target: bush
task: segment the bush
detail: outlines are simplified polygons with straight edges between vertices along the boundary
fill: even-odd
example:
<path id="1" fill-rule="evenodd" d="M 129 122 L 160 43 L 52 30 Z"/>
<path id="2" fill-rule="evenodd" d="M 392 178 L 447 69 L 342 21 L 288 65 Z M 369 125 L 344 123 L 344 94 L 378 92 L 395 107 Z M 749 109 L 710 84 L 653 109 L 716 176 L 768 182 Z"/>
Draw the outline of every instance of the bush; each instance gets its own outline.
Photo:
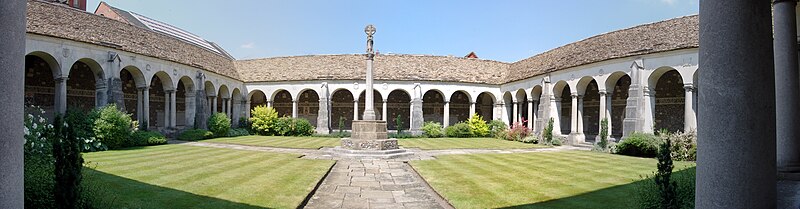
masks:
<path id="1" fill-rule="evenodd" d="M 102 108 L 98 112 L 98 116 L 94 123 L 93 131 L 96 138 L 100 143 L 104 143 L 109 149 L 118 149 L 124 147 L 125 143 L 133 131 L 132 122 L 130 115 L 120 111 L 113 103 Z"/>
<path id="2" fill-rule="evenodd" d="M 662 135 L 663 140 L 669 139 L 673 143 L 671 147 L 671 155 L 674 160 L 683 161 L 695 161 L 696 159 L 697 136 L 695 130 L 691 130 L 686 132 L 679 132 Z"/>
<path id="3" fill-rule="evenodd" d="M 295 118 L 294 120 L 293 118 L 294 126 L 293 136 L 310 136 L 314 134 L 315 132 L 315 127 L 307 120 L 303 118 Z"/>
<path id="4" fill-rule="evenodd" d="M 474 135 L 468 124 L 464 122 L 461 122 L 454 125 L 445 128 L 445 132 L 448 137 L 464 138 L 473 137 Z"/>
<path id="5" fill-rule="evenodd" d="M 136 146 L 144 146 L 157 145 L 166 144 L 167 140 L 164 135 L 158 132 L 152 131 L 137 131 L 132 134 L 128 144 L 129 147 Z"/>
<path id="6" fill-rule="evenodd" d="M 660 143 L 660 139 L 655 136 L 651 134 L 639 133 L 633 133 L 616 146 L 617 152 L 615 153 L 624 155 L 642 157 L 655 157 L 657 153 Z"/>
<path id="7" fill-rule="evenodd" d="M 75 131 L 75 135 L 78 139 L 81 144 L 81 148 L 83 152 L 87 152 L 104 151 L 108 149 L 103 143 L 96 139 L 93 129 L 94 123 L 98 117 L 98 111 L 94 110 L 90 111 L 72 110 L 68 110 L 65 116 L 65 120 L 68 125 Z"/>
<path id="8" fill-rule="evenodd" d="M 415 136 L 409 133 L 402 132 L 404 133 L 390 133 L 388 134 L 389 138 L 401 139 L 414 138 L 420 138 L 425 136 Z"/>
<path id="9" fill-rule="evenodd" d="M 219 113 L 214 113 L 208 120 L 208 125 L 209 131 L 213 132 L 215 137 L 221 137 L 226 135 L 230 129 L 231 127 L 231 121 L 226 114 L 217 112 Z"/>
<path id="10" fill-rule="evenodd" d="M 500 120 L 493 120 L 488 123 L 489 131 L 489 136 L 490 136 L 494 138 L 501 138 L 506 135 L 505 131 L 507 130 L 507 126 L 506 123 Z"/>
<path id="11" fill-rule="evenodd" d="M 272 107 L 268 107 L 261 105 L 254 108 L 251 114 L 251 118 L 249 120 L 251 124 L 251 128 L 256 134 L 261 135 L 275 135 L 276 131 L 275 128 L 275 124 L 278 119 L 278 113 Z"/>
<path id="12" fill-rule="evenodd" d="M 530 134 L 530 130 L 526 127 L 520 122 L 515 122 L 512 126 L 512 128 L 507 131 L 505 137 L 504 135 L 503 139 L 511 141 L 521 141 L 525 138 Z"/>
<path id="13" fill-rule="evenodd" d="M 423 134 L 427 137 L 432 138 L 436 138 L 443 137 L 444 135 L 441 124 L 437 122 L 436 122 L 429 121 L 424 123 L 422 128 Z M 400 133 L 398 130 L 398 134 Z"/>
<path id="14" fill-rule="evenodd" d="M 554 141 L 553 136 L 554 122 L 554 118 L 550 117 L 548 121 L 546 127 L 544 128 L 543 135 L 543 139 L 545 144 L 552 145 L 556 145 L 552 142 Z M 560 141 L 559 144 L 560 146 Z"/>
<path id="15" fill-rule="evenodd" d="M 275 135 L 282 136 L 312 136 L 315 132 L 315 127 L 311 125 L 309 121 L 303 118 L 299 118 L 281 117 L 276 120 L 274 125 L 275 129 Z"/>
<path id="16" fill-rule="evenodd" d="M 555 137 L 551 140 L 550 145 L 555 146 L 560 146 L 562 145 L 565 140 L 566 142 L 566 138 L 562 137 Z"/>
<path id="17" fill-rule="evenodd" d="M 179 140 L 188 141 L 196 141 L 200 140 L 213 138 L 213 133 L 209 131 L 201 129 L 188 129 L 190 130 L 183 131 L 178 137 Z"/>
<path id="18" fill-rule="evenodd" d="M 233 128 L 235 129 L 230 129 L 226 135 L 228 137 L 246 136 L 250 135 L 248 130 L 243 128 Z"/>
<path id="19" fill-rule="evenodd" d="M 488 136 L 490 132 L 489 125 L 484 121 L 483 117 L 477 114 L 477 113 L 472 115 L 473 116 L 469 118 L 467 122 L 473 134 L 478 137 L 483 137 Z"/>

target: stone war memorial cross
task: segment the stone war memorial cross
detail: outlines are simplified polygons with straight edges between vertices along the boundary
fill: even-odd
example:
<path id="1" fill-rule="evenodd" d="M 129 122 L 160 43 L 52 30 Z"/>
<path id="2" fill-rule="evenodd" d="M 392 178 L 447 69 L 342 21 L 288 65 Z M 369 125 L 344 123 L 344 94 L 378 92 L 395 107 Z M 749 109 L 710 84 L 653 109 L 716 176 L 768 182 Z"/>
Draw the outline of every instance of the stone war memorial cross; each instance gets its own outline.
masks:
<path id="1" fill-rule="evenodd" d="M 373 48 L 373 36 L 376 32 L 376 28 L 372 25 L 368 25 L 365 29 L 367 36 L 366 63 L 366 89 L 365 108 L 363 120 L 354 120 L 352 124 L 352 132 L 350 138 L 343 138 L 341 142 L 341 146 L 333 149 L 334 153 L 339 155 L 357 157 L 394 158 L 413 154 L 404 149 L 399 148 L 397 140 L 388 138 L 386 121 L 376 120 L 373 104 L 374 104 L 373 89 L 373 63 L 375 55 Z"/>

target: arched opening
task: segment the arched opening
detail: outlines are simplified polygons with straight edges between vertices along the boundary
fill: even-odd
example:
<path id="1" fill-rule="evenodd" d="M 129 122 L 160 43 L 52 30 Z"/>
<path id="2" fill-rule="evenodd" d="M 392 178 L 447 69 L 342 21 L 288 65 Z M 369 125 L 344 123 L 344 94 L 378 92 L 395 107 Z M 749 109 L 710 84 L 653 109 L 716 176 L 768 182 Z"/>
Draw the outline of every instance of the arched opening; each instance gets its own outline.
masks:
<path id="1" fill-rule="evenodd" d="M 231 95 L 231 123 L 233 127 L 239 127 L 240 122 L 243 118 L 243 112 L 242 108 L 244 107 L 243 100 L 244 102 L 244 97 L 239 88 L 234 88 Z"/>
<path id="2" fill-rule="evenodd" d="M 471 102 L 470 100 L 470 96 L 466 93 L 462 91 L 457 91 L 452 94 L 450 98 L 449 109 L 449 118 L 450 116 L 449 122 L 451 126 L 459 122 L 463 121 L 467 121 L 471 116 L 469 115 Z"/>
<path id="3" fill-rule="evenodd" d="M 37 106 L 41 108 L 45 111 L 45 116 L 52 120 L 54 116 L 55 108 L 55 87 L 54 72 L 58 72 L 58 66 L 53 58 L 46 54 L 39 54 L 33 53 L 25 57 L 24 102 L 25 106 Z M 33 111 L 25 109 L 27 112 Z M 46 59 L 50 59 L 49 63 Z"/>
<path id="4" fill-rule="evenodd" d="M 319 108 L 319 97 L 316 91 L 309 89 L 303 91 L 299 94 L 298 105 L 298 118 L 303 118 L 309 121 L 312 125 L 316 126 Z"/>
<path id="5" fill-rule="evenodd" d="M 559 81 L 554 88 L 554 94 L 556 97 L 556 108 L 558 112 L 556 115 L 559 117 L 558 120 L 560 132 L 563 136 L 571 133 L 571 118 L 572 114 L 571 110 L 572 104 L 571 89 L 569 85 L 564 81 Z"/>
<path id="6" fill-rule="evenodd" d="M 670 132 L 682 131 L 684 127 L 684 104 L 685 94 L 683 81 L 680 73 L 676 70 L 669 70 L 659 77 L 654 88 L 655 92 L 654 127 L 654 131 L 658 131 L 665 129 Z"/>
<path id="7" fill-rule="evenodd" d="M 143 98 L 139 98 L 139 95 L 144 87 L 146 87 L 144 76 L 141 71 L 137 68 L 133 66 L 129 66 L 124 68 L 120 72 L 120 77 L 122 84 L 122 88 L 124 100 L 124 110 L 128 113 L 132 114 L 131 117 L 137 120 L 141 120 L 142 114 L 138 110 L 143 107 L 139 105 L 139 100 L 144 101 Z M 153 109 L 152 107 L 149 109 Z"/>
<path id="8" fill-rule="evenodd" d="M 610 89 L 611 97 L 610 95 L 611 112 L 610 123 L 612 124 L 611 126 L 610 135 L 614 138 L 620 139 L 623 135 L 623 123 L 625 116 L 627 101 L 629 93 L 628 91 L 631 84 L 631 78 L 626 73 L 616 80 L 613 84 L 614 84 L 613 89 Z"/>
<path id="9" fill-rule="evenodd" d="M 331 96 L 331 123 L 332 129 L 337 130 L 341 129 L 344 130 L 350 130 L 352 126 L 354 108 L 353 103 L 355 100 L 351 92 L 345 89 L 337 89 Z"/>
<path id="10" fill-rule="evenodd" d="M 67 108 L 84 111 L 90 111 L 98 106 L 97 96 L 99 83 L 104 83 L 103 78 L 102 70 L 98 64 L 92 60 L 88 59 L 80 59 L 71 66 L 69 74 L 69 78 L 67 81 Z"/>
<path id="11" fill-rule="evenodd" d="M 189 76 L 184 76 L 179 79 L 176 90 L 176 127 L 181 130 L 190 127 L 194 126 L 195 99 L 194 83 Z"/>
<path id="12" fill-rule="evenodd" d="M 204 85 L 204 90 L 206 95 L 205 102 L 208 105 L 203 105 L 208 108 L 205 112 L 210 113 L 209 116 L 215 112 L 216 110 L 214 109 L 218 109 L 216 101 L 217 95 L 217 91 L 214 85 L 211 81 L 206 80 L 203 85 Z"/>
<path id="13" fill-rule="evenodd" d="M 537 85 L 532 88 L 531 93 L 531 98 L 534 100 L 529 104 L 533 106 L 529 108 L 532 112 L 527 115 L 531 115 L 529 120 L 533 120 L 529 123 L 533 125 L 533 127 L 528 127 L 532 129 L 542 127 L 536 124 L 541 122 L 543 121 L 536 121 L 540 119 L 539 108 L 540 103 L 543 99 L 541 98 L 542 92 L 543 91 L 542 86 L 538 85 Z M 539 131 L 541 130 L 537 130 L 535 131 Z"/>
<path id="14" fill-rule="evenodd" d="M 373 109 L 375 113 L 376 118 L 374 119 L 378 120 L 382 120 L 382 110 L 383 96 L 377 90 L 373 90 Z M 363 119 L 363 117 L 365 109 L 366 91 L 362 91 L 359 97 L 359 113 L 358 115 L 359 119 Z"/>
<path id="15" fill-rule="evenodd" d="M 393 130 L 397 130 L 397 126 L 396 119 L 399 118 L 403 129 L 408 130 L 410 123 L 410 108 L 411 98 L 408 93 L 402 90 L 394 90 L 388 95 L 387 114 L 388 115 L 387 122 L 387 128 Z"/>
<path id="16" fill-rule="evenodd" d="M 505 116 L 506 121 L 509 126 L 513 124 L 515 116 L 514 115 L 513 106 L 514 100 L 511 92 L 505 92 L 503 95 L 503 102 L 505 113 L 504 118 Z"/>
<path id="17" fill-rule="evenodd" d="M 162 130 L 168 127 L 169 113 L 171 98 L 167 95 L 167 91 L 173 90 L 171 78 L 165 72 L 161 71 L 156 73 L 151 79 L 149 90 L 149 115 L 147 123 L 151 130 Z"/>
<path id="18" fill-rule="evenodd" d="M 275 109 L 279 116 L 284 117 L 292 117 L 293 100 L 290 92 L 286 90 L 278 90 L 274 95 L 272 100 L 274 109 Z"/>
<path id="19" fill-rule="evenodd" d="M 529 120 L 528 115 L 528 99 L 526 93 L 523 89 L 518 89 L 515 95 L 517 115 L 516 114 L 514 118 L 516 122 L 520 122 L 523 126 L 527 127 L 527 120 Z"/>
<path id="20" fill-rule="evenodd" d="M 488 122 L 494 119 L 494 108 L 496 99 L 495 98 L 491 93 L 487 92 L 483 92 L 478 95 L 476 102 L 476 106 L 475 110 L 478 115 L 482 116 L 484 120 Z"/>
<path id="21" fill-rule="evenodd" d="M 600 119 L 600 102 L 599 87 L 596 80 L 592 79 L 585 88 L 585 92 L 583 94 L 583 105 L 582 116 L 581 120 L 583 120 L 583 133 L 588 137 L 586 138 L 590 141 L 599 135 Z"/>
<path id="22" fill-rule="evenodd" d="M 216 112 L 223 113 L 229 116 L 231 116 L 228 114 L 229 110 L 228 104 L 230 103 L 229 101 L 231 97 L 230 94 L 228 87 L 225 85 L 220 85 L 219 89 L 217 93 L 216 101 L 218 107 Z"/>
<path id="23" fill-rule="evenodd" d="M 263 91 L 259 90 L 253 90 L 250 96 L 250 105 L 249 110 L 252 111 L 255 107 L 260 106 L 267 106 L 267 98 Z"/>
<path id="24" fill-rule="evenodd" d="M 444 97 L 439 91 L 435 90 L 429 90 L 424 94 L 423 99 L 423 121 L 431 121 L 441 123 L 439 124 L 446 125 L 443 123 L 444 101 Z"/>

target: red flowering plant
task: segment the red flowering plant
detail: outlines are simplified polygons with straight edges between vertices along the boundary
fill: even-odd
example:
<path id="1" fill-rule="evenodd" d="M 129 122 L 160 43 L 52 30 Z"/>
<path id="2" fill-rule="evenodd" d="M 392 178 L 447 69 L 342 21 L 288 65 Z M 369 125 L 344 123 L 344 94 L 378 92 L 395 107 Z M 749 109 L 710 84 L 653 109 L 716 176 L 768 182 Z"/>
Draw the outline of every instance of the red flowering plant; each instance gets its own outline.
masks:
<path id="1" fill-rule="evenodd" d="M 513 123 L 510 129 L 508 130 L 504 139 L 511 141 L 523 141 L 523 139 L 527 137 L 530 133 L 530 129 L 529 129 L 522 124 L 527 124 L 527 120 L 523 117 L 517 122 Z"/>

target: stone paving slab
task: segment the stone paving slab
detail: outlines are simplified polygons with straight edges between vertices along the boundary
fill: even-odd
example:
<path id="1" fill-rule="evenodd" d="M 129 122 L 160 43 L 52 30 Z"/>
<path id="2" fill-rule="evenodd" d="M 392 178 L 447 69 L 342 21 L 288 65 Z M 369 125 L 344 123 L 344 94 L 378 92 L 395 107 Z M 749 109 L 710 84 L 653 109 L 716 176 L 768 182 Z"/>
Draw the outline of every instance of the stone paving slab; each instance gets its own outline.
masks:
<path id="1" fill-rule="evenodd" d="M 313 195 L 305 207 L 313 209 L 320 208 L 453 208 L 449 204 L 431 189 L 416 173 L 408 164 L 399 161 L 377 160 L 367 159 L 369 160 L 338 160 L 332 171 L 342 172 L 348 169 L 347 178 L 329 176 L 325 178 L 319 188 Z M 366 172 L 364 168 L 383 165 L 387 169 L 378 169 L 375 177 L 366 177 L 360 176 Z M 333 186 L 336 190 L 330 190 Z"/>

